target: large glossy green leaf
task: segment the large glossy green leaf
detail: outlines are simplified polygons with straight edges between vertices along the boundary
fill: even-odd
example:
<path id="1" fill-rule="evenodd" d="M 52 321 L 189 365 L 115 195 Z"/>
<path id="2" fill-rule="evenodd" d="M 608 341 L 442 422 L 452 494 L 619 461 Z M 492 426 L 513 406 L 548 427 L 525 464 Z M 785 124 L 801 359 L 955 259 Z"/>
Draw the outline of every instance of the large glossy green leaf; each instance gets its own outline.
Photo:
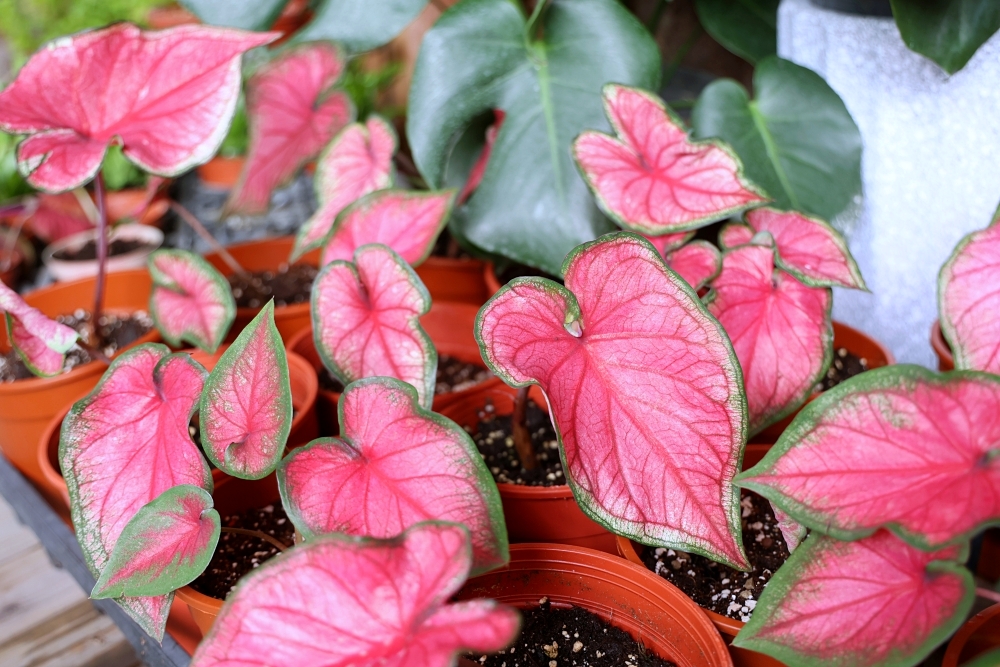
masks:
<path id="1" fill-rule="evenodd" d="M 777 47 L 777 11 L 780 0 L 695 0 L 695 10 L 702 25 L 709 34 L 726 49 L 746 60 L 753 63 L 776 53 Z"/>
<path id="2" fill-rule="evenodd" d="M 180 4 L 193 13 L 204 23 L 212 25 L 233 27 L 249 30 L 265 30 L 271 26 L 280 14 L 288 0 L 179 0 Z"/>
<path id="3" fill-rule="evenodd" d="M 750 99 L 746 90 L 734 80 L 725 79 L 714 82 L 705 89 L 694 108 L 692 118 L 696 137 L 719 137 L 730 143 L 743 161 L 745 174 L 775 198 L 778 207 L 806 212 L 830 220 L 843 210 L 861 190 L 861 163 L 862 141 L 857 127 L 840 97 L 815 72 L 773 55 L 761 61 L 754 72 L 754 100 Z"/>
<path id="4" fill-rule="evenodd" d="M 506 114 L 482 181 L 463 212 L 459 234 L 483 249 L 558 275 L 565 255 L 576 246 L 613 229 L 612 225 L 598 210 L 572 159 L 571 141 L 586 128 L 608 129 L 601 102 L 601 88 L 607 81 L 655 89 L 659 75 L 659 55 L 653 40 L 636 19 L 615 0 L 551 0 L 534 22 L 526 18 L 518 3 L 508 0 L 464 0 L 443 15 L 425 37 L 416 68 L 409 101 L 408 135 L 418 167 L 431 187 L 443 187 L 453 148 L 469 124 L 491 109 L 501 108 Z"/>
<path id="5" fill-rule="evenodd" d="M 891 0 L 892 11 L 904 42 L 910 49 L 931 59 L 948 72 L 953 73 L 964 67 L 981 45 L 1000 29 L 1000 3 L 995 0 Z"/>
<path id="6" fill-rule="evenodd" d="M 295 41 L 326 40 L 336 41 L 352 52 L 366 51 L 387 43 L 403 30 L 420 12 L 429 0 L 325 0 L 316 7 L 314 18 L 295 37 Z"/>

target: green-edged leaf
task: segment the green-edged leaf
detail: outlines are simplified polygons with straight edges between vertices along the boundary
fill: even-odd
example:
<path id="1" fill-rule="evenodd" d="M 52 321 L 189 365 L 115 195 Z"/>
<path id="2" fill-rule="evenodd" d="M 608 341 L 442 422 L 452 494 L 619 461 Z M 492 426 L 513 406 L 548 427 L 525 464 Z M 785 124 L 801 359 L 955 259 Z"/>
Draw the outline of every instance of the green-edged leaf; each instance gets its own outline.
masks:
<path id="1" fill-rule="evenodd" d="M 214 553 L 221 530 L 221 519 L 214 507 L 211 494 L 194 485 L 179 485 L 169 489 L 143 507 L 125 526 L 103 571 L 95 586 L 91 597 L 95 599 L 113 598 L 123 596 L 152 596 L 165 595 L 191 582 L 206 569 Z"/>
<path id="2" fill-rule="evenodd" d="M 726 49 L 751 63 L 755 63 L 777 52 L 777 11 L 780 0 L 695 0 L 695 10 L 702 25 L 709 34 Z"/>
<path id="3" fill-rule="evenodd" d="M 233 27 L 248 30 L 265 30 L 274 24 L 288 0 L 178 0 L 180 4 L 193 13 L 205 24 Z"/>
<path id="4" fill-rule="evenodd" d="M 314 17 L 295 37 L 295 41 L 328 40 L 338 42 L 350 51 L 355 53 L 376 48 L 390 41 L 415 19 L 429 0 L 323 0 L 316 7 Z"/>
<path id="5" fill-rule="evenodd" d="M 655 90 L 661 61 L 655 44 L 641 24 L 616 0 L 551 0 L 533 23 L 526 19 L 518 3 L 508 0 L 465 0 L 444 14 L 425 36 L 411 89 L 407 132 L 420 173 L 433 188 L 443 186 L 452 148 L 472 122 L 490 110 L 499 109 L 506 114 L 480 185 L 468 201 L 466 214 L 454 222 L 460 235 L 481 248 L 558 275 L 565 255 L 574 247 L 613 229 L 612 224 L 599 212 L 574 164 L 570 148 L 573 138 L 586 129 L 607 129 L 600 89 L 608 81 Z"/>
<path id="6" fill-rule="evenodd" d="M 862 141 L 857 127 L 841 99 L 820 76 L 808 69 L 774 56 L 761 61 L 754 71 L 754 99 L 750 100 L 746 90 L 734 80 L 725 79 L 714 82 L 705 89 L 694 108 L 692 119 L 696 137 L 718 137 L 728 141 L 742 160 L 746 176 L 765 189 L 780 208 L 798 210 L 831 220 L 844 209 L 861 190 L 861 163 Z"/>
<path id="7" fill-rule="evenodd" d="M 1000 4 L 994 0 L 892 0 L 892 11 L 903 40 L 910 49 L 927 57 L 952 74 L 964 67 L 981 45 L 1000 29 Z"/>
<path id="8" fill-rule="evenodd" d="M 202 257 L 189 251 L 173 249 L 162 249 L 150 254 L 147 264 L 153 284 L 149 302 L 150 313 L 158 329 L 168 343 L 177 348 L 185 341 L 209 353 L 214 353 L 225 338 L 235 318 L 236 304 L 228 281 Z"/>
<path id="9" fill-rule="evenodd" d="M 980 655 L 970 662 L 964 664 L 963 667 L 997 667 L 1000 663 L 1000 648 L 996 648 Z"/>

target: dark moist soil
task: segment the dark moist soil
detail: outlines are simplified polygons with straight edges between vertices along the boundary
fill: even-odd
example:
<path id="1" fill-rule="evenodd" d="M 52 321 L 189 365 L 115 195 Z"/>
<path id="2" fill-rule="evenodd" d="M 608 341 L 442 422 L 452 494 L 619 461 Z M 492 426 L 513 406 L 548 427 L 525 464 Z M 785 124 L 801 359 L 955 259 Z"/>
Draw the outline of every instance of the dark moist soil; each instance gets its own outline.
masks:
<path id="1" fill-rule="evenodd" d="M 486 667 L 675 667 L 673 663 L 657 656 L 630 636 L 627 632 L 611 625 L 595 614 L 578 607 L 555 608 L 543 597 L 539 607 L 523 612 L 523 623 L 521 633 L 514 646 L 497 654 L 470 656 L 471 661 Z"/>
<path id="2" fill-rule="evenodd" d="M 260 509 L 252 509 L 239 514 L 223 517 L 222 522 L 223 529 L 213 557 L 205 572 L 191 583 L 192 588 L 205 595 L 224 600 L 242 577 L 280 552 L 276 547 L 258 537 L 226 532 L 225 528 L 230 527 L 261 531 L 274 537 L 291 548 L 294 542 L 294 528 L 279 500 Z"/>
<path id="3" fill-rule="evenodd" d="M 138 311 L 127 317 L 110 314 L 102 314 L 99 330 L 100 347 L 106 356 L 111 357 L 124 347 L 132 343 L 153 328 L 153 321 L 145 311 Z M 34 377 L 14 350 L 0 356 L 0 382 L 9 382 Z M 91 313 L 82 310 L 78 310 L 71 315 L 57 316 L 55 320 L 72 328 L 81 334 L 86 344 L 90 345 L 89 328 Z M 66 355 L 63 372 L 67 372 L 76 366 L 87 363 L 93 360 L 89 352 L 78 346 L 71 349 Z"/>
<path id="4" fill-rule="evenodd" d="M 496 273 L 500 285 L 504 285 L 514 279 L 521 277 L 540 277 L 547 278 L 561 284 L 564 282 L 561 278 L 548 274 L 536 268 L 520 264 L 514 263 L 508 265 Z"/>
<path id="5" fill-rule="evenodd" d="M 855 376 L 869 370 L 869 364 L 867 359 L 858 356 L 841 347 L 835 350 L 833 360 L 826 374 L 817 387 L 818 391 L 826 391 Z"/>
<path id="6" fill-rule="evenodd" d="M 440 355 L 438 362 L 435 389 L 435 395 L 440 394 L 460 391 L 490 379 L 494 375 L 488 370 L 475 364 L 469 363 L 447 355 Z M 319 384 L 322 389 L 336 393 L 342 393 L 344 389 L 343 384 L 331 375 L 326 368 L 322 368 L 319 373 Z"/>
<path id="7" fill-rule="evenodd" d="M 742 534 L 745 551 L 753 570 L 749 573 L 736 570 L 701 556 L 672 549 L 646 547 L 641 556 L 646 567 L 674 584 L 702 607 L 733 619 L 747 622 L 763 590 L 773 574 L 789 557 L 788 550 L 768 501 L 757 494 L 743 490 L 741 500 Z"/>
<path id="8" fill-rule="evenodd" d="M 259 271 L 250 273 L 247 277 L 236 274 L 230 275 L 228 279 L 238 307 L 247 308 L 260 308 L 273 298 L 277 307 L 309 302 L 313 282 L 319 270 L 315 267 L 307 264 L 294 264 L 290 266 L 283 266 L 277 271 Z"/>
<path id="9" fill-rule="evenodd" d="M 512 419 L 511 415 L 497 416 L 491 400 L 478 413 L 479 422 L 476 430 L 466 427 L 484 459 L 496 482 L 530 486 L 560 486 L 566 484 L 558 448 L 557 437 L 547 414 L 529 398 L 526 419 L 538 465 L 534 470 L 527 471 L 522 467 L 515 448 L 512 433 Z"/>
<path id="10" fill-rule="evenodd" d="M 53 257 L 59 260 L 72 261 L 82 261 L 95 260 L 97 256 L 97 245 L 95 240 L 89 240 L 79 249 L 64 249 L 54 253 Z M 134 239 L 115 239 L 109 244 L 108 253 L 109 257 L 126 254 L 149 246 L 145 241 Z"/>

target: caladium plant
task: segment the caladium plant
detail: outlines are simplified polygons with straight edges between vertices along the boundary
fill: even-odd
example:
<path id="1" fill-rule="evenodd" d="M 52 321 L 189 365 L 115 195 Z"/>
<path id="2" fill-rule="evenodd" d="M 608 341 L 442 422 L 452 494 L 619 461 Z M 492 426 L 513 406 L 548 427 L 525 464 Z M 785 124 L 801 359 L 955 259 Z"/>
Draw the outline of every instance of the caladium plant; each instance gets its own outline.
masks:
<path id="1" fill-rule="evenodd" d="M 414 388 L 393 378 L 377 377 L 350 383 L 342 394 L 338 409 L 341 437 L 317 440 L 291 453 L 280 465 L 278 479 L 284 507 L 301 535 L 309 540 L 320 534 L 336 532 L 378 538 L 391 538 L 423 520 L 440 520 L 464 524 L 470 531 L 475 574 L 491 570 L 508 562 L 507 537 L 499 493 L 491 475 L 470 436 L 453 421 L 420 408 Z"/>
<path id="2" fill-rule="evenodd" d="M 721 255 L 716 247 L 708 242 L 692 239 L 694 232 L 679 232 L 657 236 L 644 236 L 661 254 L 669 267 L 679 274 L 695 291 L 699 291 L 721 272 Z"/>
<path id="3" fill-rule="evenodd" d="M 63 369 L 66 353 L 76 344 L 79 337 L 76 331 L 65 325 L 51 320 L 38 310 L 26 304 L 19 294 L 0 281 L 0 311 L 4 316 L 8 339 L 29 370 L 38 376 L 47 377 L 60 374 Z"/>
<path id="4" fill-rule="evenodd" d="M 192 667 L 215 667 L 256 664 L 266 655 L 270 664 L 342 667 L 383 664 L 404 667 L 450 667 L 461 652 L 493 653 L 507 646 L 516 636 L 520 625 L 517 611 L 484 599 L 449 604 L 446 600 L 459 590 L 469 573 L 472 557 L 467 532 L 459 525 L 444 523 L 421 523 L 389 541 L 328 535 L 298 546 L 250 574 L 229 597 L 213 627 L 193 657 Z"/>
<path id="5" fill-rule="evenodd" d="M 482 308 L 475 332 L 485 361 L 498 376 L 514 387 L 539 384 L 547 395 L 569 484 L 583 511 L 615 532 L 647 544 L 672 547 L 698 553 L 739 568 L 748 567 L 740 538 L 739 496 L 732 484 L 746 438 L 746 405 L 739 366 L 733 348 L 718 322 L 708 314 L 691 288 L 667 268 L 658 251 L 636 234 L 617 232 L 573 250 L 564 263 L 565 287 L 543 278 L 520 278 L 509 283 Z"/>

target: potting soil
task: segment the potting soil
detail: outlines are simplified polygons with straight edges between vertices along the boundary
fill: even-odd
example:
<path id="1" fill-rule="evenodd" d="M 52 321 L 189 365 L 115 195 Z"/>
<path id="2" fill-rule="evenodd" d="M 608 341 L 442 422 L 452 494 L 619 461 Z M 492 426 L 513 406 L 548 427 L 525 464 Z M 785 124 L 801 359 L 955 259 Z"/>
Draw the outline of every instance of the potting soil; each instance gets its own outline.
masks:
<path id="1" fill-rule="evenodd" d="M 557 438 L 548 415 L 529 398 L 526 413 L 526 420 L 538 464 L 534 470 L 525 470 L 519 460 L 513 439 L 513 421 L 511 415 L 497 415 L 493 404 L 489 400 L 478 413 L 479 423 L 474 431 L 466 427 L 483 457 L 496 482 L 532 486 L 557 486 L 566 484 L 561 460 L 559 455 Z"/>
<path id="2" fill-rule="evenodd" d="M 490 371 L 478 365 L 464 361 L 448 355 L 439 355 L 435 387 L 435 395 L 440 394 L 460 391 L 490 379 L 493 375 Z M 319 386 L 325 390 L 337 393 L 343 393 L 344 385 L 338 380 L 324 367 L 319 371 Z"/>
<path id="3" fill-rule="evenodd" d="M 95 240 L 90 240 L 78 249 L 62 249 L 52 255 L 55 259 L 67 261 L 92 261 L 97 259 L 97 246 Z M 129 253 L 150 246 L 146 241 L 137 239 L 113 239 L 108 247 L 108 256 L 112 257 Z"/>
<path id="4" fill-rule="evenodd" d="M 841 347 L 835 350 L 833 360 L 826 374 L 819 383 L 817 391 L 826 391 L 855 376 L 869 370 L 869 363 L 867 359 L 858 356 Z"/>
<path id="5" fill-rule="evenodd" d="M 284 266 L 277 271 L 260 271 L 252 272 L 247 275 L 231 274 L 228 278 L 237 306 L 244 308 L 257 308 L 262 307 L 273 298 L 277 307 L 309 302 L 313 282 L 319 270 L 315 267 L 307 264 L 294 264 L 290 266 Z"/>

